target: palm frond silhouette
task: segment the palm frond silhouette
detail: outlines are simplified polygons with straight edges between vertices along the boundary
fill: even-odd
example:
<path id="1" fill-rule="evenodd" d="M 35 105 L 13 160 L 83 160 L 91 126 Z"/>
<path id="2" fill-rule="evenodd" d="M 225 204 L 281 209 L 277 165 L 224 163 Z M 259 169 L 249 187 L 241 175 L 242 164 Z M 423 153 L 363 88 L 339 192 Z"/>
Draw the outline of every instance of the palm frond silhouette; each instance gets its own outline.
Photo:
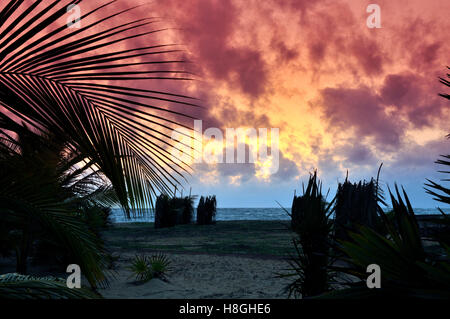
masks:
<path id="1" fill-rule="evenodd" d="M 53 1 L 2 1 L 5 5 L 0 5 L 0 105 L 2 118 L 10 120 L 1 121 L 0 129 L 4 132 L 12 130 L 7 124 L 11 120 L 24 123 L 37 130 L 47 131 L 68 141 L 69 147 L 84 155 L 111 183 L 128 217 L 131 212 L 145 213 L 146 209 L 153 206 L 153 198 L 158 192 L 168 193 L 176 185 L 183 181 L 190 170 L 188 164 L 171 156 L 170 148 L 177 147 L 171 139 L 170 130 L 179 126 L 189 128 L 186 121 L 193 118 L 187 114 L 199 106 L 196 99 L 162 89 L 161 82 L 191 80 L 194 76 L 183 67 L 187 61 L 181 57 L 181 51 L 176 45 L 160 44 L 156 37 L 166 29 L 157 27 L 159 18 L 147 18 L 125 21 L 132 10 L 141 10 L 137 6 L 112 13 L 109 9 L 118 1 L 110 1 L 91 8 L 93 1 L 74 0 L 70 1 L 57 0 Z M 67 7 L 75 4 L 83 8 L 90 8 L 79 17 L 81 28 L 69 28 L 67 24 Z"/>

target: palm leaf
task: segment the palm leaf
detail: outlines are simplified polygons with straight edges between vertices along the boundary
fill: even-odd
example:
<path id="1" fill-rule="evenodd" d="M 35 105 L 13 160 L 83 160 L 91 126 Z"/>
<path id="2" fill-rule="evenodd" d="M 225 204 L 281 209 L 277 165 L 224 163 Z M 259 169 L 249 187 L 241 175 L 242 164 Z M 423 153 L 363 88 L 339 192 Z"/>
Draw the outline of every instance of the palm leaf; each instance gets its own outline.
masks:
<path id="1" fill-rule="evenodd" d="M 70 253 L 73 263 L 79 264 L 85 277 L 93 287 L 109 283 L 105 270 L 107 263 L 106 253 L 101 241 L 75 213 L 79 202 L 96 202 L 96 197 L 107 196 L 106 192 L 110 192 L 109 187 L 102 187 L 91 193 L 87 190 L 80 192 L 73 192 L 72 188 L 61 183 L 61 175 L 66 163 L 58 166 L 59 153 L 54 151 L 53 140 L 39 136 L 24 128 L 21 135 L 13 142 L 20 148 L 7 149 L 5 146 L 0 152 L 0 220 L 15 229 L 21 229 L 30 234 L 42 229 L 49 234 Z"/>
<path id="2" fill-rule="evenodd" d="M 145 46 L 136 46 L 134 40 L 142 39 L 155 42 L 153 36 L 165 30 L 157 26 L 158 18 L 147 18 L 124 22 L 121 17 L 134 8 L 126 9 L 87 23 L 117 1 L 111 1 L 93 9 L 80 17 L 83 28 L 66 28 L 66 9 L 69 4 L 85 5 L 86 1 L 58 1 L 37 1 L 28 6 L 22 1 L 5 2 L 0 12 L 0 105 L 3 109 L 2 113 L 15 121 L 20 120 L 38 129 L 49 131 L 70 141 L 70 146 L 96 165 L 112 184 L 120 202 L 129 216 L 130 208 L 144 214 L 158 192 L 170 193 L 174 186 L 184 180 L 184 175 L 190 171 L 188 164 L 171 156 L 170 149 L 176 147 L 170 136 L 171 130 L 177 126 L 189 127 L 183 123 L 192 118 L 184 113 L 198 107 L 196 100 L 181 94 L 161 90 L 159 82 L 189 80 L 193 78 L 184 66 L 187 61 L 179 57 L 177 46 L 157 43 Z M 143 85 L 155 82 L 148 80 L 157 80 L 158 86 L 142 89 Z M 123 44 L 127 45 L 127 50 L 122 49 Z M 176 111 L 182 106 L 183 112 Z"/>
<path id="3" fill-rule="evenodd" d="M 100 298 L 100 296 L 89 290 L 83 288 L 79 289 L 70 289 L 68 288 L 64 279 L 52 277 L 41 277 L 27 276 L 14 273 L 10 274 L 0 275 L 0 298 L 5 299 L 91 299 Z"/>

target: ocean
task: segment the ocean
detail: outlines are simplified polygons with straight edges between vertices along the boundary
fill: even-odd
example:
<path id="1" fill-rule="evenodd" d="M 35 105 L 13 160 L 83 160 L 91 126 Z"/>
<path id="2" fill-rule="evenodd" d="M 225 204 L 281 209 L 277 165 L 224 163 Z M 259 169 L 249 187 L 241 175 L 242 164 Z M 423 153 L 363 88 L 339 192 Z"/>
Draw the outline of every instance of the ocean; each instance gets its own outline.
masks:
<path id="1" fill-rule="evenodd" d="M 289 220 L 290 218 L 282 208 L 217 208 L 216 219 L 218 221 L 247 220 Z M 137 217 L 130 219 L 125 219 L 122 209 L 113 209 L 112 212 L 111 219 L 113 223 L 136 222 L 154 222 L 154 214 L 142 217 Z M 418 215 L 440 214 L 437 209 L 429 208 L 417 208 L 413 211 Z M 446 214 L 450 214 L 450 209 L 442 209 Z M 386 211 L 390 211 L 387 207 Z"/>

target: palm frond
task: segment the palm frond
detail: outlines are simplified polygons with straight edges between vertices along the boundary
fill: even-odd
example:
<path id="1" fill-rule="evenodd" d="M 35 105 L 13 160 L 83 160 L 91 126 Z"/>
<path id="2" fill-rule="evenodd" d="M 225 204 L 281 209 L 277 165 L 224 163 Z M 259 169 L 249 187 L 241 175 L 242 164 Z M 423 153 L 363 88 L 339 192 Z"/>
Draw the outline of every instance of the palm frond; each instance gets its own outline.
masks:
<path id="1" fill-rule="evenodd" d="M 124 22 L 122 17 L 135 8 L 125 9 L 101 18 L 94 19 L 117 1 L 110 1 L 87 12 L 80 17 L 82 28 L 67 28 L 66 23 L 66 8 L 71 4 L 87 6 L 87 0 L 57 1 L 36 1 L 28 7 L 24 1 L 5 1 L 0 13 L 0 105 L 4 117 L 26 123 L 37 129 L 51 132 L 57 136 L 63 136 L 70 142 L 70 146 L 96 165 L 111 182 L 124 210 L 129 214 L 131 206 L 134 212 L 145 213 L 157 192 L 170 193 L 173 186 L 183 181 L 190 169 L 187 163 L 171 156 L 171 148 L 177 147 L 170 138 L 171 130 L 178 126 L 189 127 L 182 122 L 193 118 L 186 114 L 190 110 L 198 107 L 197 100 L 184 95 L 161 90 L 161 81 L 185 81 L 193 78 L 184 66 L 188 61 L 179 57 L 180 50 L 174 45 L 157 43 L 154 36 L 164 31 L 157 18 L 147 18 Z M 138 39 L 143 39 L 154 45 L 140 46 L 136 45 Z M 148 88 L 151 83 L 155 88 Z M 183 112 L 177 111 L 182 106 Z"/>
<path id="2" fill-rule="evenodd" d="M 439 78 L 440 83 L 444 84 L 445 86 L 450 87 L 450 81 L 449 81 L 444 78 Z M 439 95 L 447 99 L 450 99 L 450 95 L 445 93 L 443 93 L 439 94 Z M 450 78 L 450 74 L 447 74 L 447 77 Z M 450 67 L 446 67 L 449 69 L 450 71 Z"/>
<path id="3" fill-rule="evenodd" d="M 3 299 L 92 299 L 101 298 L 100 296 L 85 288 L 73 289 L 68 288 L 64 279 L 52 277 L 41 277 L 29 276 L 14 273 L 8 274 L 0 275 L 0 298 Z"/>
<path id="4" fill-rule="evenodd" d="M 57 150 L 58 146 L 51 145 L 53 140 L 38 135 L 31 131 L 24 130 L 16 139 L 16 143 L 21 148 L 12 150 L 3 149 L 0 153 L 0 220 L 17 229 L 22 229 L 25 234 L 37 233 L 35 229 L 43 229 L 69 251 L 73 263 L 79 264 L 86 278 L 92 286 L 107 284 L 108 280 L 105 270 L 107 263 L 106 254 L 102 242 L 75 213 L 77 209 L 76 202 L 83 200 L 78 194 L 61 184 L 59 164 L 60 154 Z M 101 196 L 95 192 L 89 196 Z"/>

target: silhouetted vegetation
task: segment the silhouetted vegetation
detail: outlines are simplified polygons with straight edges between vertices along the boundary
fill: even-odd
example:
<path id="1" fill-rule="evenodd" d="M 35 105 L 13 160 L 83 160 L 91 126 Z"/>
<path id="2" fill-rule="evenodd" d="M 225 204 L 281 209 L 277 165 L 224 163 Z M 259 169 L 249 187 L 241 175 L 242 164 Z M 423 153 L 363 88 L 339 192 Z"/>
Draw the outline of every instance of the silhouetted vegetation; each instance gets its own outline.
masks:
<path id="1" fill-rule="evenodd" d="M 197 208 L 197 224 L 200 225 L 208 225 L 213 224 L 215 223 L 216 209 L 217 204 L 215 196 L 209 196 L 205 197 L 201 196 Z"/>
<path id="2" fill-rule="evenodd" d="M 155 205 L 155 222 L 154 226 L 157 228 L 172 227 L 176 225 L 176 213 L 171 204 L 171 200 L 169 196 L 164 194 L 157 197 Z"/>
<path id="3" fill-rule="evenodd" d="M 403 297 L 426 298 L 441 298 L 448 299 L 450 295 L 450 278 L 449 247 L 444 245 L 439 256 L 426 252 L 420 233 L 419 226 L 407 194 L 403 191 L 404 201 L 396 185 L 396 197 L 389 191 L 397 226 L 389 218 L 384 219 L 387 232 L 386 236 L 366 226 L 361 226 L 355 231 L 349 231 L 350 240 L 344 241 L 339 248 L 345 255 L 345 266 L 332 268 L 337 271 L 353 276 L 360 280 L 349 283 L 340 282 L 349 288 L 333 291 L 323 297 L 352 298 L 370 297 L 391 298 Z M 367 289 L 366 282 L 368 275 L 366 267 L 371 264 L 377 264 L 381 270 L 381 288 L 373 289 Z"/>
<path id="4" fill-rule="evenodd" d="M 347 239 L 346 235 L 348 230 L 355 229 L 357 226 L 362 225 L 374 229 L 377 225 L 378 215 L 381 209 L 379 205 L 379 199 L 377 182 L 373 178 L 370 182 L 362 181 L 358 183 L 352 183 L 346 178 L 345 182 L 338 185 L 336 197 L 335 216 L 335 233 L 336 239 Z"/>
<path id="5" fill-rule="evenodd" d="M 67 287 L 66 280 L 67 279 L 51 277 L 38 277 L 13 273 L 9 274 L 0 275 L 0 299 L 63 299 L 94 299 L 101 298 L 101 296 L 87 289 L 82 288 L 78 289 L 71 289 Z"/>
<path id="6" fill-rule="evenodd" d="M 140 214 L 149 213 L 157 193 L 163 193 L 178 182 L 174 176 L 182 177 L 189 165 L 163 155 L 166 146 L 173 143 L 169 135 L 161 133 L 172 126 L 176 127 L 185 114 L 172 111 L 167 105 L 197 106 L 192 98 L 160 90 L 156 87 L 142 90 L 141 79 L 188 80 L 179 75 L 187 73 L 179 65 L 185 62 L 171 57 L 178 52 L 144 37 L 161 30 L 153 28 L 154 17 L 135 21 L 123 21 L 124 13 L 131 11 L 115 8 L 116 12 L 110 12 L 113 1 L 87 9 L 80 18 L 83 29 L 66 27 L 67 3 L 57 0 L 47 4 L 43 2 L 6 1 L 0 14 L 0 27 L 3 41 L 0 47 L 0 104 L 2 110 L 0 114 L 0 254 L 16 254 L 17 272 L 27 273 L 29 259 L 39 251 L 63 260 L 67 257 L 71 263 L 79 264 L 83 274 L 93 287 L 106 282 L 105 268 L 109 259 L 98 233 L 107 225 L 108 207 L 120 204 L 128 218 L 131 211 Z M 0 282 L 0 292 L 7 291 L 12 296 L 37 298 L 39 293 L 50 298 L 58 296 L 70 298 L 80 296 L 75 290 L 69 292 L 56 282 L 9 275 L 8 283 Z M 149 70 L 150 61 L 159 65 L 158 71 Z M 137 39 L 145 40 L 146 46 L 142 47 Z M 174 115 L 169 121 L 164 113 Z M 120 67 L 120 72 L 110 71 Z"/>
<path id="7" fill-rule="evenodd" d="M 17 264 L 16 272 L 27 275 L 30 257 L 36 257 L 34 261 L 45 260 L 46 255 L 53 261 L 77 263 L 92 286 L 107 283 L 105 268 L 107 255 L 102 242 L 98 235 L 99 225 L 104 223 L 104 218 L 96 225 L 89 216 L 84 215 L 89 207 L 98 210 L 107 209 L 105 205 L 116 202 L 115 193 L 108 187 L 103 186 L 96 173 L 72 168 L 73 163 L 78 163 L 83 160 L 77 152 L 68 150 L 66 142 L 58 140 L 50 134 L 40 135 L 30 130 L 25 126 L 16 126 L 17 137 L 0 147 L 0 212 L 0 227 L 7 242 L 3 247 L 7 246 L 15 252 Z"/>
<path id="8" fill-rule="evenodd" d="M 333 211 L 332 207 L 334 202 L 327 204 L 322 194 L 321 183 L 317 179 L 317 172 L 310 176 L 308 184 L 302 196 L 294 196 L 291 212 L 292 220 L 291 224 L 293 230 L 297 233 L 298 237 L 293 240 L 297 255 L 288 260 L 291 267 L 291 273 L 281 274 L 280 277 L 293 277 L 297 278 L 287 287 L 290 295 L 306 297 L 317 295 L 325 292 L 330 289 L 330 283 L 332 275 L 328 268 L 332 260 L 330 254 L 333 233 L 332 222 L 330 216 Z"/>
<path id="9" fill-rule="evenodd" d="M 180 197 L 173 197 L 171 198 L 167 195 L 163 194 L 157 197 L 155 208 L 155 228 L 172 227 L 176 225 L 187 224 L 191 224 L 193 217 L 193 202 L 194 198 L 192 196 Z"/>
<path id="10" fill-rule="evenodd" d="M 400 297 L 450 299 L 450 238 L 449 234 L 450 218 L 439 209 L 444 218 L 436 221 L 447 226 L 437 232 L 433 232 L 427 241 L 435 246 L 433 250 L 427 250 L 421 235 L 420 227 L 409 199 L 404 189 L 403 197 L 395 185 L 395 195 L 389 190 L 393 210 L 388 215 L 379 210 L 383 223 L 375 229 L 369 225 L 359 225 L 354 230 L 347 229 L 347 240 L 341 241 L 337 249 L 344 254 L 345 265 L 338 267 L 332 266 L 331 269 L 350 276 L 355 280 L 340 283 L 348 288 L 325 293 L 322 297 L 347 298 L 375 297 L 382 298 L 396 298 Z M 440 203 L 450 204 L 450 188 L 427 179 L 425 191 Z M 368 289 L 366 282 L 368 276 L 367 265 L 375 264 L 379 266 L 381 271 L 381 287 L 376 289 Z M 446 166 L 450 166 L 450 155 L 445 155 L 435 163 Z M 440 78 L 441 83 L 450 87 L 450 81 Z M 356 201 L 362 210 L 365 206 L 360 201 Z M 450 94 L 439 94 L 445 98 L 450 99 Z M 348 207 L 346 211 L 352 211 L 354 207 Z M 449 170 L 445 170 L 441 173 L 449 174 Z"/>

